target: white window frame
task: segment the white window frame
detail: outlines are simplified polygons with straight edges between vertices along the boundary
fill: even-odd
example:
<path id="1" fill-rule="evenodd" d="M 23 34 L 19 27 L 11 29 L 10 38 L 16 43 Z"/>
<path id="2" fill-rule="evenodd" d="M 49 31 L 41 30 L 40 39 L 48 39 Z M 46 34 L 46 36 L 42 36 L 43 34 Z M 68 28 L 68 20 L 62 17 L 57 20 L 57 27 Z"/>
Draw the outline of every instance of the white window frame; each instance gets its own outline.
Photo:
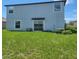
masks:
<path id="1" fill-rule="evenodd" d="M 43 23 L 43 31 L 45 28 L 45 20 L 32 20 L 32 28 L 34 32 L 34 21 L 42 21 Z"/>
<path id="2" fill-rule="evenodd" d="M 9 7 L 8 13 L 10 14 L 14 14 L 14 7 Z M 13 10 L 13 13 L 9 13 L 10 10 Z"/>
<path id="3" fill-rule="evenodd" d="M 14 26 L 15 30 L 21 30 L 21 20 L 15 20 L 14 22 Z M 16 28 L 16 21 L 20 21 L 20 28 Z"/>
<path id="4" fill-rule="evenodd" d="M 54 6 L 54 11 L 61 11 L 61 3 L 55 3 Z M 60 9 L 56 9 L 57 5 Z"/>

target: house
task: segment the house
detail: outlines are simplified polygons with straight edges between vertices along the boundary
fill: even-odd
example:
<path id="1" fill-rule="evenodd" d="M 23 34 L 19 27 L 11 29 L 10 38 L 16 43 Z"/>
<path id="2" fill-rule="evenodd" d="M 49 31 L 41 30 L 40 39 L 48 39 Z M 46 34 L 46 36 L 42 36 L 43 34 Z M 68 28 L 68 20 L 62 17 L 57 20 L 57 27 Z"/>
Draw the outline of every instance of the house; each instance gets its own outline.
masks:
<path id="1" fill-rule="evenodd" d="M 6 18 L 2 17 L 2 29 L 6 29 Z"/>
<path id="2" fill-rule="evenodd" d="M 77 27 L 77 20 L 73 20 L 75 21 L 70 21 L 68 25 L 72 25 L 73 27 Z"/>
<path id="3" fill-rule="evenodd" d="M 2 29 L 6 29 L 6 21 L 2 21 Z"/>
<path id="4" fill-rule="evenodd" d="M 64 28 L 65 21 L 64 18 L 64 9 L 66 1 L 67 0 L 62 0 L 60 1 L 53 1 L 43 2 L 31 3 L 23 4 L 19 4 L 5 5 L 7 10 L 7 18 L 6 16 L 7 20 L 7 24 L 5 25 L 7 25 L 7 29 L 10 30 L 26 30 L 30 29 L 34 31 L 45 31 L 50 30 L 48 31 L 53 31 L 59 28 L 65 29 Z"/>

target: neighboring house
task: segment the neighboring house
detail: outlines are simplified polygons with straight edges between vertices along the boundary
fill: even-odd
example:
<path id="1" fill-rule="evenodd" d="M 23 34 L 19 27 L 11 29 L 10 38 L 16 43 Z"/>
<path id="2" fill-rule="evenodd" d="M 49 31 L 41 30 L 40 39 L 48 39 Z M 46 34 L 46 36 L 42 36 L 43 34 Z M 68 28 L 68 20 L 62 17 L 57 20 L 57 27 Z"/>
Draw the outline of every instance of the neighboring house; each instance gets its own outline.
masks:
<path id="1" fill-rule="evenodd" d="M 6 20 L 3 16 L 2 19 L 2 29 L 6 29 Z"/>
<path id="2" fill-rule="evenodd" d="M 43 31 L 44 30 L 45 31 L 50 30 L 48 31 L 53 31 L 59 28 L 65 29 L 64 28 L 65 21 L 64 18 L 64 8 L 66 1 L 67 0 L 63 0 L 61 1 L 55 1 L 43 2 L 31 3 L 23 4 L 19 4 L 5 5 L 7 9 L 7 18 L 6 16 L 7 20 L 7 29 L 10 30 L 25 30 L 32 29 L 34 31 L 38 30 Z"/>
<path id="3" fill-rule="evenodd" d="M 73 27 L 77 27 L 77 21 L 75 20 L 76 21 L 71 21 L 70 20 L 69 25 L 75 26 Z"/>

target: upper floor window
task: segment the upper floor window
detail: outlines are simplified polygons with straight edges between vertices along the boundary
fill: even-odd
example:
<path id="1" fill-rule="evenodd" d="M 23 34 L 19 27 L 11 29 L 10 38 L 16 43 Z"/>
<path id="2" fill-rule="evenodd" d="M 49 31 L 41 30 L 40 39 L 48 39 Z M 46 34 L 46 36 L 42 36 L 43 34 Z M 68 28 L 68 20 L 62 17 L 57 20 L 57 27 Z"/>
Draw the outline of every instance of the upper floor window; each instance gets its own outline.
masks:
<path id="1" fill-rule="evenodd" d="M 9 7 L 9 13 L 13 13 L 13 9 L 15 9 L 13 7 Z"/>
<path id="2" fill-rule="evenodd" d="M 60 11 L 61 9 L 61 5 L 58 3 L 54 5 L 54 10 L 56 11 Z"/>
<path id="3" fill-rule="evenodd" d="M 9 10 L 9 13 L 13 13 L 13 10 Z"/>

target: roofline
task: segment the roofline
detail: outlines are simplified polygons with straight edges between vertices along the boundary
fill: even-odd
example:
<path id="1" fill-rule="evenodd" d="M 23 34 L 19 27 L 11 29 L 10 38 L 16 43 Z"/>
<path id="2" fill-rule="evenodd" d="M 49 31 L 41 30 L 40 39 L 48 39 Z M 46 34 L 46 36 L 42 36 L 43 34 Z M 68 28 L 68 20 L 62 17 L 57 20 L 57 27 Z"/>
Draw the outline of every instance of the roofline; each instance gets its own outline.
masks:
<path id="1" fill-rule="evenodd" d="M 42 4 L 51 3 L 62 2 L 67 3 L 64 1 L 50 1 L 48 2 L 41 2 L 31 3 L 21 4 L 17 4 L 5 5 L 6 6 L 18 6 L 27 5 L 31 5 Z"/>

